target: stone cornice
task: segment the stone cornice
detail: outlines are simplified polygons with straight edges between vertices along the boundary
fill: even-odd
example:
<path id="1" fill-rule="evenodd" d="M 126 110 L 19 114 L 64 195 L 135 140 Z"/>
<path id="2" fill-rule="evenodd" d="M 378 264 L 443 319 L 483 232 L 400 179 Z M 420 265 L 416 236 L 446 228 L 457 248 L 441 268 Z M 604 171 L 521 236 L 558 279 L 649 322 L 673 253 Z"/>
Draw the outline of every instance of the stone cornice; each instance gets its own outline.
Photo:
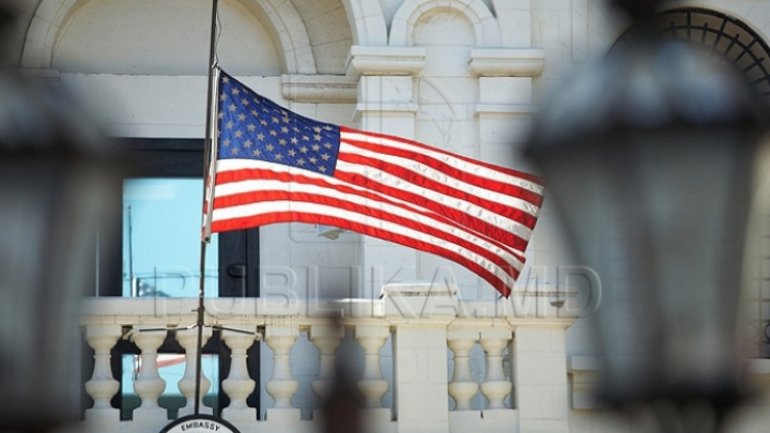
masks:
<path id="1" fill-rule="evenodd" d="M 478 76 L 532 77 L 541 76 L 545 62 L 545 52 L 541 49 L 515 49 L 493 48 L 479 48 L 471 50 L 471 57 L 469 61 L 469 66 L 472 72 Z"/>
<path id="2" fill-rule="evenodd" d="M 332 75 L 281 75 L 281 87 L 283 96 L 289 100 L 302 103 L 355 103 L 357 98 L 357 82 L 355 77 Z"/>
<path id="3" fill-rule="evenodd" d="M 352 46 L 347 61 L 347 75 L 353 76 L 366 75 L 378 75 L 382 76 L 395 75 L 416 75 L 425 65 L 426 50 L 420 47 L 396 47 L 384 46 L 380 47 Z"/>

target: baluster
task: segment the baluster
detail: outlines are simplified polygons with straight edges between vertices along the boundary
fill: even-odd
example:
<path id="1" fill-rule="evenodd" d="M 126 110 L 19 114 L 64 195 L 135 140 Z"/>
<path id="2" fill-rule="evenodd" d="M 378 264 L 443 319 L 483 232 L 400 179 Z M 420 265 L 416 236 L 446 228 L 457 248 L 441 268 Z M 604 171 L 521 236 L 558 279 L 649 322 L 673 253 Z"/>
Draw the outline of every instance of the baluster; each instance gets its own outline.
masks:
<path id="1" fill-rule="evenodd" d="M 298 389 L 298 382 L 293 378 L 291 370 L 289 355 L 292 347 L 297 338 L 299 331 L 296 326 L 267 326 L 265 338 L 268 345 L 273 352 L 273 373 L 271 379 L 267 384 L 266 388 L 268 392 L 274 400 L 274 409 L 290 409 L 292 397 Z"/>
<path id="2" fill-rule="evenodd" d="M 509 329 L 499 328 L 492 328 L 481 332 L 480 341 L 482 347 L 486 353 L 486 362 L 487 372 L 485 380 L 481 385 L 481 390 L 489 402 L 488 409 L 504 409 L 504 399 L 512 391 L 512 383 L 508 380 L 506 380 L 503 369 L 503 361 L 502 352 L 505 347 L 512 338 L 512 334 Z"/>
<path id="3" fill-rule="evenodd" d="M 358 381 L 359 388 L 364 395 L 367 401 L 367 407 L 372 408 L 377 408 L 381 407 L 382 398 L 388 389 L 388 382 L 383 378 L 380 361 L 380 351 L 390 334 L 389 328 L 381 326 L 363 325 L 355 327 L 355 337 L 365 352 L 365 364 L 364 373 L 362 379 Z"/>
<path id="4" fill-rule="evenodd" d="M 479 387 L 477 383 L 473 381 L 471 374 L 469 352 L 473 347 L 479 338 L 479 332 L 465 329 L 450 329 L 448 333 L 448 345 L 454 354 L 454 367 L 452 379 L 448 386 L 448 391 L 451 397 L 455 400 L 456 404 L 455 411 L 471 410 L 470 403 L 472 398 L 477 394 Z"/>
<path id="5" fill-rule="evenodd" d="M 222 337 L 226 344 L 231 350 L 231 361 L 229 374 L 226 380 L 222 381 L 222 387 L 230 399 L 230 405 L 222 410 L 222 416 L 232 421 L 236 418 L 242 420 L 256 421 L 256 409 L 248 407 L 246 399 L 254 391 L 256 382 L 250 378 L 247 368 L 247 351 L 254 343 L 256 339 L 256 334 L 252 335 L 225 330 L 222 330 Z"/>
<path id="6" fill-rule="evenodd" d="M 320 362 L 318 378 L 312 382 L 312 387 L 316 394 L 322 399 L 326 397 L 332 386 L 334 374 L 335 352 L 341 341 L 344 336 L 344 330 L 340 327 L 335 327 L 319 325 L 314 325 L 310 327 L 309 338 L 314 345 L 319 349 L 320 355 Z"/>
<path id="7" fill-rule="evenodd" d="M 162 344 L 166 336 L 166 332 L 151 331 L 147 332 L 141 332 L 142 329 L 151 328 L 157 328 L 157 326 L 136 326 L 131 336 L 132 340 L 141 351 L 140 360 L 140 370 L 138 376 L 134 382 L 133 387 L 136 393 L 141 399 L 141 404 L 134 414 L 137 418 L 141 412 L 141 419 L 167 419 L 167 410 L 158 406 L 158 399 L 165 389 L 166 383 L 159 375 L 157 361 L 157 350 Z"/>
<path id="8" fill-rule="evenodd" d="M 110 362 L 110 351 L 115 345 L 123 332 L 120 326 L 87 326 L 85 338 L 90 347 L 94 349 L 94 368 L 92 376 L 85 384 L 86 393 L 94 400 L 94 406 L 86 411 L 86 417 L 90 420 L 96 419 L 119 420 L 119 410 L 111 407 L 110 400 L 118 391 L 120 386 L 119 382 L 113 378 Z"/>
<path id="9" fill-rule="evenodd" d="M 176 338 L 179 343 L 185 350 L 185 368 L 183 376 L 178 382 L 178 388 L 185 398 L 186 402 L 185 406 L 179 409 L 179 417 L 194 413 L 195 385 L 195 379 L 197 363 L 197 342 L 198 328 L 182 329 L 176 331 Z M 206 408 L 203 404 L 203 398 L 207 393 L 211 384 L 210 380 L 206 377 L 203 370 L 201 370 L 200 403 L 199 403 L 201 412 L 212 413 L 211 408 Z M 203 327 L 202 344 L 205 345 L 212 335 L 212 329 L 208 327 Z"/>

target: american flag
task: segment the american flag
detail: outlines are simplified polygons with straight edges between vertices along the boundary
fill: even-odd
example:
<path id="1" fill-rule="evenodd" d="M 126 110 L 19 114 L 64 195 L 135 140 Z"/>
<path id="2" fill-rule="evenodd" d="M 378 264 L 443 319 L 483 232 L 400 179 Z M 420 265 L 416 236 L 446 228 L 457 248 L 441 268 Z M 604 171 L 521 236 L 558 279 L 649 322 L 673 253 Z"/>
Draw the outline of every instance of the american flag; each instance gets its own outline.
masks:
<path id="1" fill-rule="evenodd" d="M 537 177 L 455 154 L 408 139 L 354 129 L 313 120 L 292 112 L 253 91 L 223 71 L 219 70 L 216 155 L 210 173 L 213 180 L 213 204 L 207 221 L 211 232 L 236 230 L 276 223 L 297 222 L 335 226 L 442 256 L 467 268 L 488 282 L 503 295 L 508 296 L 523 266 L 526 247 L 531 237 L 542 201 L 543 188 Z"/>

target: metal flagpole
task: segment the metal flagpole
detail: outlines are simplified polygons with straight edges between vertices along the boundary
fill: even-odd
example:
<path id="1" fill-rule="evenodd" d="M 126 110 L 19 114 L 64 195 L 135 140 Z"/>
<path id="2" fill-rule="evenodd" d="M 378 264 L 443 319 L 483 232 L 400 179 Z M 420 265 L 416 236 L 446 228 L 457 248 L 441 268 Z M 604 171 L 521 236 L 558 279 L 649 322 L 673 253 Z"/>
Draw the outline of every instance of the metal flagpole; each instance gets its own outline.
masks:
<path id="1" fill-rule="evenodd" d="M 215 138 L 213 134 L 214 121 L 213 117 L 215 96 L 214 98 L 216 72 L 217 67 L 216 50 L 218 0 L 212 0 L 211 26 L 208 81 L 207 108 L 206 126 L 203 157 L 204 161 L 203 177 L 204 181 L 203 202 L 207 203 L 204 218 L 204 226 L 208 226 L 210 218 L 210 205 L 207 201 L 213 200 L 213 196 L 207 196 L 209 184 L 214 181 L 210 177 L 211 173 L 210 166 L 212 159 L 210 154 L 213 147 L 213 142 Z M 194 415 L 200 415 L 202 367 L 202 355 L 203 333 L 205 310 L 204 304 L 205 282 L 206 249 L 208 242 L 208 228 L 201 241 L 200 258 L 200 276 L 196 325 L 198 329 L 197 340 L 195 392 Z"/>

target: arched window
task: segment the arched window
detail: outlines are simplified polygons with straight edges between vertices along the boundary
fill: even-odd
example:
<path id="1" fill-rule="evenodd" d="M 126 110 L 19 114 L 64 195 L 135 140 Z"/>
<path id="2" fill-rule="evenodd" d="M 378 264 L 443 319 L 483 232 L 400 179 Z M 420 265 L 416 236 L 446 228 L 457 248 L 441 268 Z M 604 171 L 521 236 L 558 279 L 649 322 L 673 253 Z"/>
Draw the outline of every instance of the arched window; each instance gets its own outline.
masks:
<path id="1" fill-rule="evenodd" d="M 734 17 L 718 12 L 701 8 L 677 8 L 660 13 L 656 21 L 659 31 L 666 37 L 690 42 L 710 49 L 723 55 L 725 59 L 735 64 L 743 73 L 758 93 L 770 101 L 770 47 L 751 27 Z M 626 44 L 629 34 L 633 32 L 633 28 L 625 32 L 616 42 L 611 50 L 620 49 Z"/>

